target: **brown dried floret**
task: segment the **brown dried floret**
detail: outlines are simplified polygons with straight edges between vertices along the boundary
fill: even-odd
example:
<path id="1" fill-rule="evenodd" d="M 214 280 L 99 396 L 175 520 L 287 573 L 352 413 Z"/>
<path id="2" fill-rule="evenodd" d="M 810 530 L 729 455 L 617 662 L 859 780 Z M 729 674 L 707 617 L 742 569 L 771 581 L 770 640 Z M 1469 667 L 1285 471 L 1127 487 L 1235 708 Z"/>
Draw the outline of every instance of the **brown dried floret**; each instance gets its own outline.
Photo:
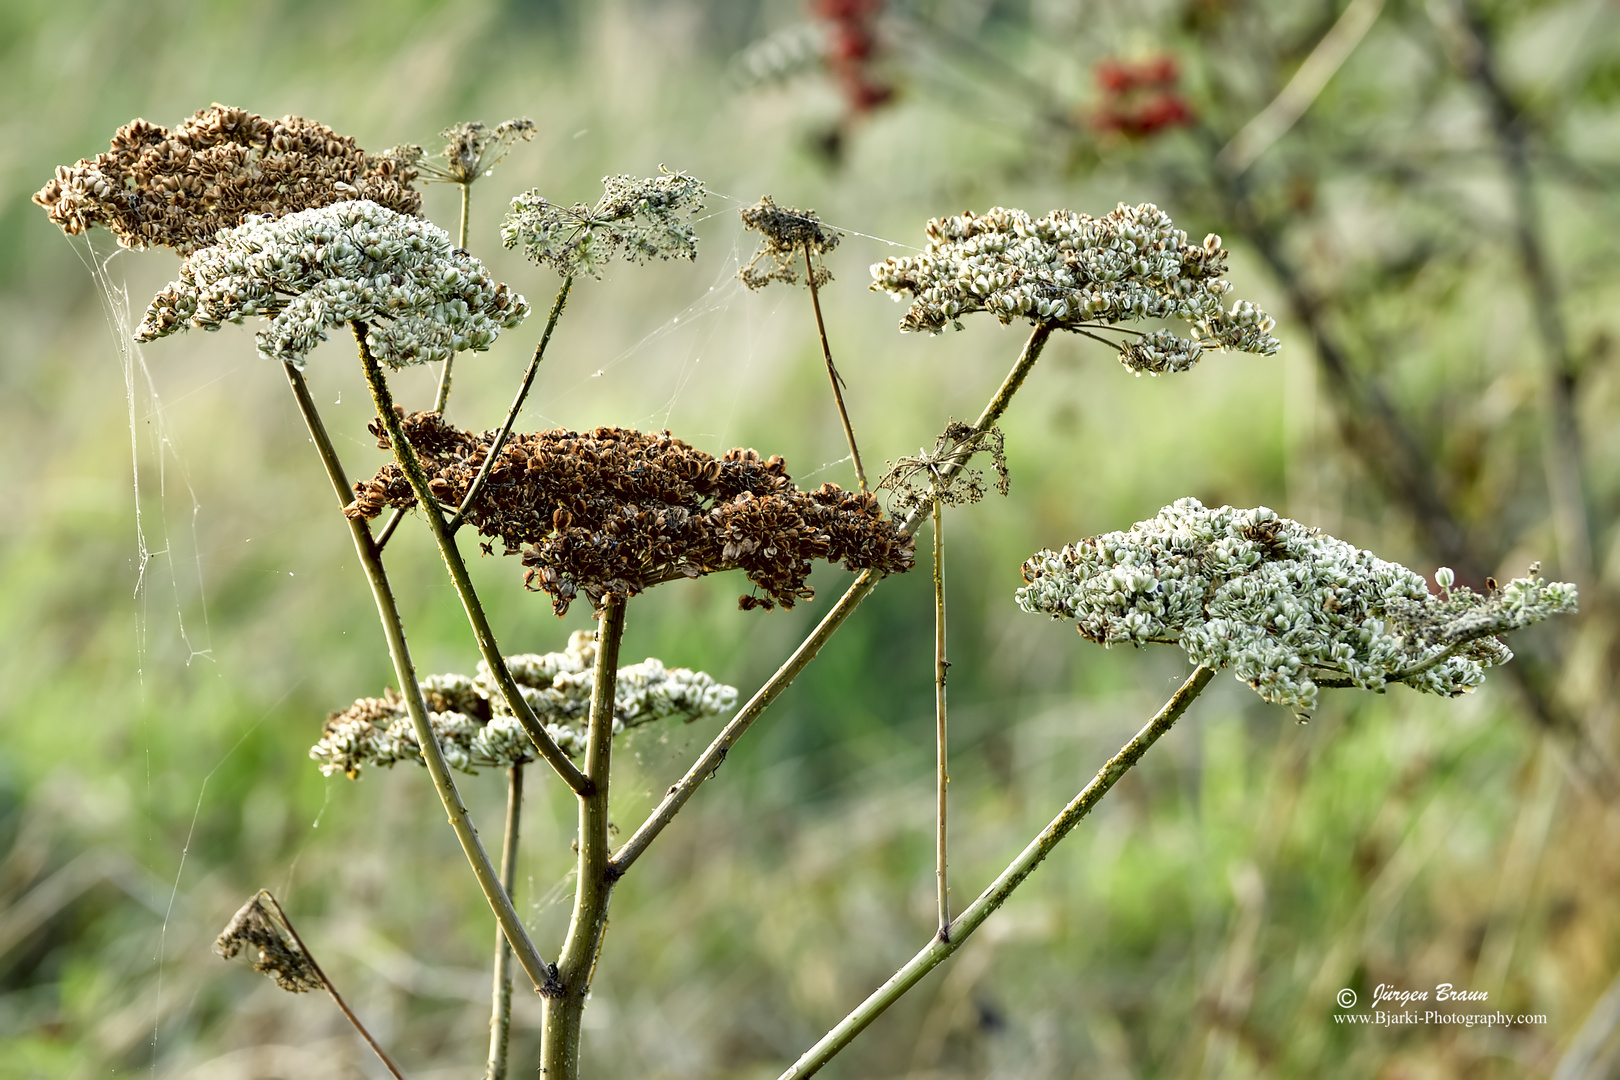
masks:
<path id="1" fill-rule="evenodd" d="M 255 970 L 272 978 L 284 991 L 300 993 L 321 988 L 324 984 L 316 967 L 294 937 L 283 929 L 264 902 L 268 894 L 261 891 L 239 909 L 215 942 L 215 952 L 229 961 L 246 948 Z"/>
<path id="2" fill-rule="evenodd" d="M 821 257 L 838 246 L 843 234 L 819 221 L 816 211 L 777 206 L 770 195 L 764 195 L 760 202 L 739 212 L 746 229 L 761 232 L 763 245 L 737 275 L 751 290 L 758 290 L 775 281 L 790 285 L 796 284 L 808 249 L 815 287 L 819 288 L 832 280 L 832 275 L 821 262 Z M 769 270 L 755 269 L 766 257 L 772 261 Z"/>
<path id="3" fill-rule="evenodd" d="M 72 236 L 99 224 L 110 229 L 124 248 L 171 247 L 184 254 L 211 243 L 218 230 L 240 224 L 249 214 L 278 216 L 352 199 L 367 199 L 400 213 L 415 215 L 420 211 L 420 195 L 410 187 L 416 172 L 391 156 L 367 154 L 350 139 L 319 123 L 294 116 L 271 120 L 238 108 L 216 104 L 183 122 L 174 132 L 138 118 L 116 131 L 108 152 L 57 169 L 56 176 L 32 197 L 59 227 Z"/>
<path id="4" fill-rule="evenodd" d="M 508 553 L 521 552 L 527 585 L 550 594 L 559 616 L 581 592 L 595 604 L 607 593 L 628 597 L 663 581 L 740 568 L 763 595 L 743 596 L 740 607 L 787 607 L 814 594 L 806 583 L 814 558 L 843 563 L 844 568 L 904 572 L 914 564 L 914 545 L 896 522 L 883 516 L 877 498 L 826 484 L 812 492 L 795 487 L 780 457 L 761 458 L 754 450 L 735 449 L 718 459 L 670 436 L 603 426 L 587 433 L 559 430 L 511 435 L 466 517 L 483 535 L 500 537 Z M 437 413 L 419 412 L 402 417 L 404 430 L 427 472 L 434 495 L 447 506 L 459 506 L 491 446 L 497 432 L 474 433 L 450 426 Z M 384 506 L 407 507 L 416 501 L 399 465 L 391 463 L 355 487 L 356 499 L 345 512 L 359 518 L 374 518 Z M 371 431 L 387 446 L 379 423 Z"/>

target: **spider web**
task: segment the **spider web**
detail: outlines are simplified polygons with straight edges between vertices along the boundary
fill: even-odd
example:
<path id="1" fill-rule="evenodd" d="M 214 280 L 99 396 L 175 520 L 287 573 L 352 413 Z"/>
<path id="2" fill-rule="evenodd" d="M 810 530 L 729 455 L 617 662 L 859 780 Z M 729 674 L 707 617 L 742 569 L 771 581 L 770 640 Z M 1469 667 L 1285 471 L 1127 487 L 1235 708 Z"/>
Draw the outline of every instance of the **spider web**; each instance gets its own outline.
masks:
<path id="1" fill-rule="evenodd" d="M 147 574 L 157 559 L 174 599 L 175 625 L 186 652 L 186 667 L 199 658 L 213 660 L 206 594 L 197 536 L 200 507 L 182 452 L 167 427 L 166 409 L 134 334 L 127 284 L 111 275 L 110 266 L 124 253 L 121 248 L 102 256 L 87 239 L 73 245 L 97 286 L 107 327 L 114 340 L 123 379 L 130 444 L 130 461 L 136 547 L 136 578 L 132 594 L 137 606 L 135 623 L 137 675 L 143 686 L 150 641 L 151 593 Z M 186 623 L 176 545 L 183 542 L 189 550 L 181 559 L 188 566 L 186 587 L 194 587 L 202 625 L 195 640 Z M 170 525 L 167 512 L 171 468 L 189 500 L 187 520 L 178 537 Z M 143 457 L 156 461 L 156 496 L 143 486 Z M 148 502 L 157 510 L 154 532 L 148 533 Z"/>

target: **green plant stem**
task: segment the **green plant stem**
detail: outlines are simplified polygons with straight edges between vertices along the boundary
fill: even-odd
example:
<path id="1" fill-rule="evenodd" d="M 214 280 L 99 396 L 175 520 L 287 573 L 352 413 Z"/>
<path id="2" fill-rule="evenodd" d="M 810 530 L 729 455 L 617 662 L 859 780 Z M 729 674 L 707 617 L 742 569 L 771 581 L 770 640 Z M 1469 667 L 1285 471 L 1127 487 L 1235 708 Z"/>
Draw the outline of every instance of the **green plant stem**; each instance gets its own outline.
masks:
<path id="1" fill-rule="evenodd" d="M 480 493 L 512 429 L 529 392 L 555 327 L 567 302 L 574 278 L 570 274 L 564 280 L 554 300 L 545 329 L 528 366 L 500 431 L 491 446 L 483 463 L 448 526 L 451 533 L 459 528 L 474 501 Z"/>
<path id="2" fill-rule="evenodd" d="M 449 525 L 452 533 L 460 527 L 470 506 L 481 490 L 512 428 L 529 391 L 554 329 L 567 300 L 573 279 L 571 274 L 564 281 L 554 301 L 547 324 L 502 427 L 485 460 Z M 407 512 L 406 508 L 399 508 L 392 513 L 377 537 L 377 544 L 380 549 L 385 546 Z M 442 414 L 442 402 L 438 409 Z"/>
<path id="3" fill-rule="evenodd" d="M 935 635 L 934 676 L 936 703 L 936 732 L 937 754 L 936 785 L 936 867 L 938 922 L 937 937 L 943 942 L 951 939 L 951 925 L 947 871 L 947 815 L 948 755 L 946 698 L 946 681 L 949 664 L 946 658 L 946 620 L 944 582 L 944 540 L 942 530 L 943 508 L 937 496 L 933 502 L 933 550 Z"/>
<path id="4" fill-rule="evenodd" d="M 841 391 L 842 380 L 834 364 L 821 310 L 814 266 L 812 262 L 810 241 L 806 240 L 804 246 L 807 280 L 814 310 L 820 342 L 836 403 L 857 476 L 860 492 L 865 493 L 868 489 L 868 482 L 851 423 Z"/>
<path id="5" fill-rule="evenodd" d="M 865 570 L 856 580 L 812 632 L 732 719 L 693 764 L 679 782 L 669 788 L 663 800 L 610 861 L 610 871 L 615 879 L 622 875 L 681 809 L 701 784 L 718 770 L 732 747 L 775 699 L 814 658 L 825 643 L 885 575 L 877 571 Z"/>
<path id="6" fill-rule="evenodd" d="M 460 193 L 460 212 L 457 248 L 465 251 L 466 247 L 469 223 L 471 180 L 459 183 Z M 446 407 L 451 388 L 452 368 L 455 358 L 454 352 L 444 361 L 432 411 L 442 414 Z"/>
<path id="7" fill-rule="evenodd" d="M 576 793 L 583 794 L 589 790 L 589 781 L 555 743 L 529 705 L 506 664 L 461 555 L 437 501 L 427 484 L 427 477 L 406 436 L 381 367 L 365 343 L 365 324 L 357 320 L 352 326 L 364 370 L 379 416 L 388 434 L 395 456 L 410 484 L 428 524 L 472 628 L 479 650 L 507 705 L 525 729 L 541 756 Z"/>
<path id="8" fill-rule="evenodd" d="M 591 793 L 579 797 L 578 855 L 575 902 L 569 929 L 559 960 L 559 977 L 564 993 L 546 1000 L 542 1036 L 542 1059 L 540 1073 L 544 1080 L 576 1080 L 579 1068 L 579 1046 L 582 1018 L 605 927 L 613 879 L 609 863 L 608 821 L 612 736 L 618 663 L 625 623 L 626 600 L 610 593 L 603 597 L 584 768 L 594 787 Z"/>
<path id="9" fill-rule="evenodd" d="M 512 1003 L 511 948 L 503 933 L 497 928 L 493 966 L 492 991 L 491 1035 L 486 1080 L 502 1080 L 506 1079 Z M 523 778 L 523 763 L 519 762 L 508 769 L 508 793 L 500 872 L 502 883 L 509 897 L 514 892 L 519 840 Z"/>
<path id="10" fill-rule="evenodd" d="M 1095 777 L 954 922 L 950 939 L 935 938 L 783 1074 L 778 1080 L 799 1080 L 817 1072 L 883 1012 L 954 951 L 1018 888 L 1061 840 L 1079 823 L 1114 785 L 1179 718 L 1212 678 L 1215 669 L 1199 666 L 1152 719 L 1101 768 Z"/>
<path id="11" fill-rule="evenodd" d="M 610 871 L 617 880 L 676 815 L 703 782 L 715 774 L 733 746 L 764 711 L 801 672 L 884 576 L 880 571 L 863 570 L 821 622 L 715 738 L 678 782 L 670 787 L 662 801 L 610 861 Z M 1014 365 L 974 425 L 977 433 L 985 432 L 999 420 L 1041 353 L 1053 330 L 1049 324 L 1037 324 Z M 901 524 L 902 533 L 912 534 L 928 512 L 920 507 Z M 954 461 L 939 470 L 940 480 L 947 480 L 963 466 Z"/>
<path id="12" fill-rule="evenodd" d="M 274 909 L 276 917 L 292 939 L 336 1005 L 392 1076 L 399 1080 L 405 1080 L 400 1070 L 346 1003 L 304 942 L 276 898 L 267 890 L 261 889 L 258 895 Z"/>
<path id="13" fill-rule="evenodd" d="M 363 570 L 372 591 L 398 682 L 428 771 L 477 881 L 525 971 L 541 994 L 557 992 L 554 969 L 541 958 L 520 920 L 487 855 L 457 789 L 432 727 L 406 642 L 402 620 L 379 552 L 364 521 L 345 516 Z M 343 468 L 300 371 L 288 363 L 284 367 L 303 418 L 320 455 L 340 504 L 346 505 L 350 490 Z"/>

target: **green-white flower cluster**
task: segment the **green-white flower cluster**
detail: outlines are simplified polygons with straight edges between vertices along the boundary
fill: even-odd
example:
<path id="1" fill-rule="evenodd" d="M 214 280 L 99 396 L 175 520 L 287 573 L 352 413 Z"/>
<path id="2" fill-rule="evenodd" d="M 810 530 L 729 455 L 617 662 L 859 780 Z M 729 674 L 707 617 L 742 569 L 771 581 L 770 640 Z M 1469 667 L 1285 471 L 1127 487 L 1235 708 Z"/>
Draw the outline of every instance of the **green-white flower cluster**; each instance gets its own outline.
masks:
<path id="1" fill-rule="evenodd" d="M 332 327 L 358 320 L 367 323 L 367 344 L 374 355 L 394 368 L 446 359 L 458 351 L 488 349 L 501 330 L 516 327 L 530 311 L 523 297 L 491 279 L 480 261 L 453 247 L 446 233 L 429 222 L 390 210 L 368 200 L 354 200 L 290 214 L 275 220 L 255 219 L 217 234 L 215 243 L 188 256 L 177 279 L 155 297 L 136 333 L 137 341 L 150 341 L 192 326 L 208 330 L 258 314 L 270 321 L 256 336 L 260 355 L 299 366 Z"/>
<path id="2" fill-rule="evenodd" d="M 600 278 L 603 267 L 617 255 L 633 262 L 676 257 L 695 260 L 696 237 L 689 219 L 703 207 L 706 193 L 703 183 L 684 173 L 663 171 L 657 178 L 637 179 L 626 175 L 603 177 L 604 194 L 594 206 L 580 203 L 568 208 L 552 203 L 533 190 L 514 198 L 501 228 L 506 248 L 522 247 L 535 262 L 549 264 L 565 276 L 587 274 Z"/>
<path id="3" fill-rule="evenodd" d="M 421 682 L 432 727 L 450 766 L 469 772 L 481 767 L 506 767 L 535 757 L 535 747 L 517 719 L 510 713 L 486 665 L 481 663 L 476 677 L 454 674 L 429 676 Z M 520 655 L 505 658 L 510 672 L 548 733 L 568 755 L 584 752 L 596 655 L 595 635 L 580 630 L 572 634 L 564 652 Z M 403 698 L 390 687 L 383 698 L 363 698 L 328 720 L 322 738 L 309 752 L 324 774 L 357 776 L 364 765 L 388 767 L 399 761 L 421 762 L 419 744 Z M 726 713 L 736 704 L 737 690 L 700 671 L 666 668 L 659 659 L 650 658 L 618 670 L 613 725 L 614 733 L 673 716 L 691 720 Z"/>
<path id="4" fill-rule="evenodd" d="M 1269 333 L 1275 323 L 1263 311 L 1244 300 L 1227 309 L 1222 302 L 1232 285 L 1222 277 L 1227 254 L 1214 234 L 1195 247 L 1156 205 L 1120 206 L 1101 218 L 1059 210 L 1037 219 L 1017 209 L 995 208 L 980 217 L 970 213 L 928 222 L 929 247 L 921 255 L 892 258 L 873 266 L 874 289 L 913 298 L 900 329 L 936 333 L 970 312 L 987 311 L 1006 324 L 1017 318 L 1079 331 L 1154 318 L 1191 323 L 1194 333 L 1184 338 L 1161 328 L 1121 346 L 1121 362 L 1140 375 L 1187 370 L 1209 349 L 1272 354 L 1280 345 Z"/>
<path id="5" fill-rule="evenodd" d="M 1454 696 L 1481 684 L 1485 668 L 1506 662 L 1513 654 L 1494 636 L 1576 608 L 1576 587 L 1530 575 L 1483 595 L 1455 586 L 1449 569 L 1436 574 L 1441 591 L 1433 595 L 1421 575 L 1268 510 L 1205 507 L 1188 497 L 1124 532 L 1113 532 L 1053 551 L 1041 551 L 1025 562 L 1017 602 L 1027 611 L 1075 619 L 1081 636 L 1103 644 L 1179 643 L 1193 662 L 1232 670 L 1267 700 L 1306 713 L 1316 705 L 1318 686 L 1353 686 L 1380 691 L 1389 682 L 1403 682 L 1421 691 Z"/>

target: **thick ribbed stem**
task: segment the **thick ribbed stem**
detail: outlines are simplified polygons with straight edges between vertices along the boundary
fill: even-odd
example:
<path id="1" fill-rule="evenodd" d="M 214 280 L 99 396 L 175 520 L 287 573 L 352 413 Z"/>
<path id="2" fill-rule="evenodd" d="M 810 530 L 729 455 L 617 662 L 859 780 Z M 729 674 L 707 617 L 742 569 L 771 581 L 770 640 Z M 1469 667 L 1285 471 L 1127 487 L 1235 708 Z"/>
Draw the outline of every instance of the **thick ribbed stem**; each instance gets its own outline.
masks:
<path id="1" fill-rule="evenodd" d="M 411 660 L 400 615 L 381 559 L 365 521 L 346 517 L 362 568 L 372 591 L 400 689 L 428 771 L 480 887 L 527 975 L 542 994 L 557 992 L 554 969 L 541 958 L 523 926 L 482 845 L 429 722 L 428 712 Z M 284 366 L 296 400 L 341 506 L 346 505 L 351 493 L 343 468 L 300 371 L 290 364 Z"/>
<path id="2" fill-rule="evenodd" d="M 577 794 L 589 789 L 589 781 L 555 743 L 523 695 L 500 653 L 497 641 L 471 581 L 469 573 L 421 465 L 405 435 L 387 383 L 380 366 L 366 344 L 366 326 L 357 320 L 352 327 L 374 403 L 398 461 L 417 499 L 471 625 L 479 651 L 508 707 L 524 728 L 541 756 Z"/>
<path id="3" fill-rule="evenodd" d="M 605 928 L 612 885 L 609 860 L 608 822 L 611 749 L 618 660 L 625 623 L 626 600 L 608 593 L 602 602 L 584 772 L 592 781 L 592 793 L 579 797 L 578 854 L 575 905 L 557 969 L 564 993 L 546 1000 L 542 1034 L 542 1080 L 576 1080 L 579 1073 L 579 1046 L 583 1013 Z"/>
<path id="4" fill-rule="evenodd" d="M 486 1080 L 506 1080 L 510 1030 L 512 995 L 511 963 L 512 951 L 503 933 L 497 930 L 495 946 L 492 985 L 491 1033 Z M 508 794 L 500 873 L 503 885 L 509 897 L 514 892 L 522 799 L 523 763 L 508 768 Z"/>

